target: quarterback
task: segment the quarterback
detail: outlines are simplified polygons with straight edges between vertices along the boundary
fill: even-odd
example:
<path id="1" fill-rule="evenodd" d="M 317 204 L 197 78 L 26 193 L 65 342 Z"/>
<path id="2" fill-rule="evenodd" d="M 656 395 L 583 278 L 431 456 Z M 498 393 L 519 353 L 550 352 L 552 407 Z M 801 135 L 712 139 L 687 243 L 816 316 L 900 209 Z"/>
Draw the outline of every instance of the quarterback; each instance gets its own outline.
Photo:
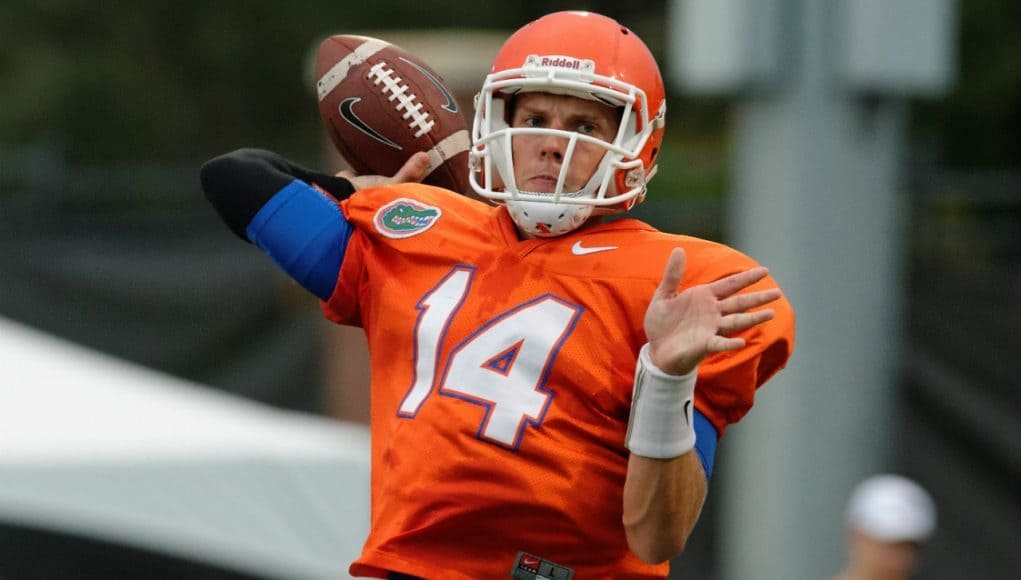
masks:
<path id="1" fill-rule="evenodd" d="M 395 177 L 321 174 L 265 151 L 244 149 L 208 161 L 200 175 L 208 198 L 234 233 L 260 248 L 321 302 L 325 317 L 364 329 L 370 350 L 372 461 L 371 531 L 351 575 L 386 578 L 664 578 L 698 519 L 719 438 L 750 409 L 757 389 L 784 366 L 793 349 L 794 313 L 769 273 L 745 255 L 715 242 L 661 232 L 635 219 L 603 220 L 604 216 L 626 212 L 644 199 L 663 137 L 666 111 L 663 82 L 653 55 L 633 32 L 609 18 L 586 12 L 558 12 L 528 24 L 505 41 L 477 97 L 470 158 L 472 188 L 492 206 L 453 192 L 416 183 L 423 160 L 416 154 Z"/>

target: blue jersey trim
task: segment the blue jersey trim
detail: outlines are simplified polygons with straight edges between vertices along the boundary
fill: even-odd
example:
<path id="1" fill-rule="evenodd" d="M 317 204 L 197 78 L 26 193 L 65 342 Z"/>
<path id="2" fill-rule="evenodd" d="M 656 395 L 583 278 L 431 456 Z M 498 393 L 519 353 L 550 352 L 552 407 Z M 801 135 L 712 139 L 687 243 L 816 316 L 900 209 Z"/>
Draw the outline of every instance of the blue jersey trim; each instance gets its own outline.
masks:
<path id="1" fill-rule="evenodd" d="M 279 190 L 259 211 L 246 228 L 246 234 L 250 241 L 261 249 L 293 279 L 322 300 L 329 299 L 335 287 L 346 248 L 354 229 L 334 202 L 312 187 L 298 179 Z"/>
<path id="2" fill-rule="evenodd" d="M 696 435 L 696 440 L 695 449 L 702 464 L 707 480 L 711 477 L 717 443 L 718 434 L 711 422 L 700 412 L 696 409 L 694 412 L 694 424 Z"/>

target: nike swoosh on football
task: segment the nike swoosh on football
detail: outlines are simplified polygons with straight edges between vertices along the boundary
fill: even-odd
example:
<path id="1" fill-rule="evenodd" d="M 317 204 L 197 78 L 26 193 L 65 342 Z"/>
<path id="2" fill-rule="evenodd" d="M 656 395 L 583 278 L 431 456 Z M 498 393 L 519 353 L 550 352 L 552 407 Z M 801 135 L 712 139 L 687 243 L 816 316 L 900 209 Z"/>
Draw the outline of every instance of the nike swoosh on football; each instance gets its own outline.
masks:
<path id="1" fill-rule="evenodd" d="M 415 63 L 403 57 L 398 57 L 404 62 L 416 69 L 431 81 L 443 95 L 446 103 L 440 107 L 449 112 L 454 113 L 458 113 L 458 107 L 455 99 L 448 89 L 444 86 L 442 82 L 427 70 Z"/>
<path id="2" fill-rule="evenodd" d="M 618 246 L 600 246 L 586 247 L 582 246 L 581 241 L 577 241 L 572 247 L 571 250 L 574 255 L 584 255 L 601 252 L 618 249 Z"/>
<path id="3" fill-rule="evenodd" d="M 339 105 L 339 113 L 347 122 L 370 137 L 398 150 L 402 150 L 401 146 L 381 134 L 367 124 L 354 113 L 353 106 L 362 100 L 360 97 L 350 97 L 343 100 Z"/>

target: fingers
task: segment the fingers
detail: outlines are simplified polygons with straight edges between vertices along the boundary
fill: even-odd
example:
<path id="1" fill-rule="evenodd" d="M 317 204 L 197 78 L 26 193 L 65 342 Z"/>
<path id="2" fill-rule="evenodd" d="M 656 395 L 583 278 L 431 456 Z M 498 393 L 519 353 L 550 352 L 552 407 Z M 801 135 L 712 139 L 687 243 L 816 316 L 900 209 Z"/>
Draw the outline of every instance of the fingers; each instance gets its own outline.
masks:
<path id="1" fill-rule="evenodd" d="M 777 288 L 771 288 L 771 289 L 732 296 L 719 302 L 719 307 L 722 314 L 729 314 L 741 312 L 772 302 L 778 299 L 782 296 L 782 292 Z"/>
<path id="2" fill-rule="evenodd" d="M 396 183 L 413 182 L 419 182 L 427 176 L 429 168 L 429 157 L 427 153 L 420 151 L 411 156 L 392 178 L 392 182 Z"/>
<path id="3" fill-rule="evenodd" d="M 725 335 L 733 334 L 744 331 L 757 325 L 772 319 L 776 313 L 771 309 L 765 309 L 752 312 L 732 314 L 725 316 L 720 320 L 718 334 Z"/>
<path id="4" fill-rule="evenodd" d="M 383 185 L 410 182 L 420 182 L 429 174 L 429 155 L 424 152 L 417 152 L 409 158 L 393 177 L 373 175 L 361 175 L 349 169 L 342 170 L 334 175 L 344 178 L 351 182 L 356 190 L 367 189 Z"/>
<path id="5" fill-rule="evenodd" d="M 673 295 L 677 290 L 682 279 L 686 261 L 686 255 L 683 249 L 679 248 L 674 248 L 669 256 L 661 282 L 656 291 L 656 295 L 663 297 L 668 297 Z"/>
<path id="6" fill-rule="evenodd" d="M 744 339 L 740 338 L 731 338 L 720 336 L 713 336 L 708 341 L 706 346 L 709 353 L 713 353 L 736 350 L 743 348 L 746 345 Z"/>
<path id="7" fill-rule="evenodd" d="M 710 284 L 709 286 L 715 296 L 719 299 L 725 298 L 765 278 L 768 274 L 768 269 L 761 267 L 757 267 L 722 278 Z"/>

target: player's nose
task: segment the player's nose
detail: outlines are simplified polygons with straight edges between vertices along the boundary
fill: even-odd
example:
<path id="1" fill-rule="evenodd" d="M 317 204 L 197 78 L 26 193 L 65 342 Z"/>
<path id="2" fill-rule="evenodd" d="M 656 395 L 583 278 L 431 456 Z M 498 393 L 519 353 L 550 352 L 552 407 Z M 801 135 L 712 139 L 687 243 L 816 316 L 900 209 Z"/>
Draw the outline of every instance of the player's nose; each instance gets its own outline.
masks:
<path id="1" fill-rule="evenodd" d="M 544 158 L 551 157 L 558 161 L 562 161 L 566 150 L 568 146 L 568 139 L 562 137 L 551 135 L 542 135 L 538 144 L 540 157 Z"/>

